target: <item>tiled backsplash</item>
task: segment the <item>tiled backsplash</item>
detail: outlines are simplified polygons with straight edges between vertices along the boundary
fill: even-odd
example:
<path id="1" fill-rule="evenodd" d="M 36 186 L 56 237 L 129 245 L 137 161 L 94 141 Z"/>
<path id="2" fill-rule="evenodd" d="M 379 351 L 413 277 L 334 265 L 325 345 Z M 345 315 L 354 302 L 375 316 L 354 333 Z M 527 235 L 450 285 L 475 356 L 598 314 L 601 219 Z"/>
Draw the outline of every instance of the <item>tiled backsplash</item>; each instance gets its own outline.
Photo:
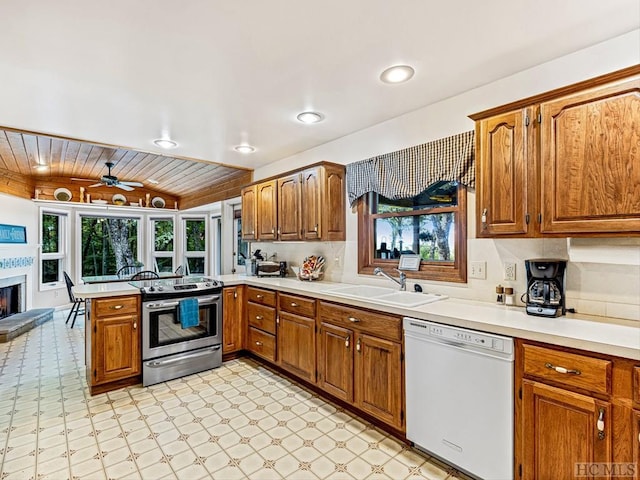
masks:
<path id="1" fill-rule="evenodd" d="M 17 268 L 28 267 L 32 266 L 35 259 L 35 257 L 29 256 L 25 256 L 21 257 L 0 257 L 0 269 L 8 269 Z"/>
<path id="2" fill-rule="evenodd" d="M 414 282 L 409 278 L 409 288 L 413 288 L 413 283 L 420 283 L 425 291 L 443 294 L 453 297 L 483 301 L 493 301 L 496 285 L 511 286 L 515 289 L 517 304 L 522 305 L 520 298 L 526 289 L 526 277 L 524 260 L 534 258 L 569 258 L 566 238 L 540 239 L 481 239 L 469 238 L 468 243 L 467 261 L 486 261 L 486 279 L 469 279 L 466 284 L 423 281 Z M 567 266 L 566 287 L 566 306 L 575 309 L 577 313 L 635 320 L 640 321 L 640 265 L 615 265 L 591 262 L 569 262 Z M 300 265 L 306 255 L 323 255 L 326 259 L 325 279 L 331 281 L 384 286 L 393 286 L 385 278 L 357 274 L 357 242 L 347 241 L 343 242 L 296 242 L 252 243 L 252 251 L 258 248 L 270 255 L 277 252 L 277 260 L 285 260 L 291 265 Z M 512 282 L 504 281 L 503 263 L 508 261 L 516 263 L 516 280 Z M 602 244 L 606 246 L 608 239 L 602 238 Z"/>

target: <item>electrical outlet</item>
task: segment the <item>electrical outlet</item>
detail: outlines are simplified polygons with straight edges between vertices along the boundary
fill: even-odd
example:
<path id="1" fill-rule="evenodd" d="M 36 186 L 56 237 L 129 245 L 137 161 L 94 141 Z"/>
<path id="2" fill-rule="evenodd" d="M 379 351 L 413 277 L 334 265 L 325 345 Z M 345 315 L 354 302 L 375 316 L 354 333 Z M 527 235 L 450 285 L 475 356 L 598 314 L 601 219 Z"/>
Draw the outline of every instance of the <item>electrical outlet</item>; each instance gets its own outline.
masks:
<path id="1" fill-rule="evenodd" d="M 503 276 L 505 281 L 515 281 L 516 279 L 516 263 L 514 262 L 504 262 L 503 264 L 504 270 L 504 274 Z"/>
<path id="2" fill-rule="evenodd" d="M 56 289 L 54 292 L 54 297 L 57 298 L 59 297 L 59 293 Z"/>
<path id="3" fill-rule="evenodd" d="M 486 261 L 472 261 L 470 264 L 470 278 L 482 279 L 486 279 Z"/>

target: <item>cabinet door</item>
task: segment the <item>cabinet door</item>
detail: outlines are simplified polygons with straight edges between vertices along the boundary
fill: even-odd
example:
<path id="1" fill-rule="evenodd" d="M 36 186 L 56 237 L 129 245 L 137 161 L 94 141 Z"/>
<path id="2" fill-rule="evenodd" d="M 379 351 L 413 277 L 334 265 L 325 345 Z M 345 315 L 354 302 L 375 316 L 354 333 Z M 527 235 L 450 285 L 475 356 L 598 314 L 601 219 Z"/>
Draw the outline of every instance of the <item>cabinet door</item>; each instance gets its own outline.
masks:
<path id="1" fill-rule="evenodd" d="M 532 121 L 532 108 L 527 108 L 492 117 L 478 122 L 476 130 L 479 160 L 476 203 L 477 219 L 477 237 L 489 237 L 503 235 L 515 235 L 522 236 L 528 234 L 529 226 L 527 219 L 531 217 L 531 207 L 528 201 L 529 191 L 535 184 L 529 176 L 527 161 L 534 158 L 530 149 L 529 132 L 533 130 Z M 535 199 L 535 191 L 531 197 Z"/>
<path id="2" fill-rule="evenodd" d="M 358 334 L 356 340 L 355 383 L 355 402 L 358 407 L 377 418 L 399 429 L 402 429 L 402 379 L 401 344 L 366 335 Z"/>
<path id="3" fill-rule="evenodd" d="M 633 418 L 633 433 L 632 440 L 633 462 L 635 465 L 635 475 L 633 478 L 636 480 L 640 480 L 640 411 L 634 410 L 632 414 Z"/>
<path id="4" fill-rule="evenodd" d="M 223 353 L 229 353 L 238 351 L 243 348 L 243 296 L 244 288 L 240 286 L 238 287 L 227 287 L 223 289 Z"/>
<path id="5" fill-rule="evenodd" d="M 257 185 L 257 239 L 262 240 L 277 240 L 277 180 L 262 183 Z"/>
<path id="6" fill-rule="evenodd" d="M 323 208 L 321 204 L 321 185 L 322 179 L 320 167 L 305 170 L 302 174 L 302 193 L 303 201 L 302 224 L 303 234 L 304 240 L 317 240 L 322 238 L 322 226 L 321 217 L 323 213 Z M 330 216 L 339 212 L 326 211 L 325 214 Z"/>
<path id="7" fill-rule="evenodd" d="M 574 94 L 541 104 L 541 169 L 542 181 L 541 190 L 543 211 L 541 231 L 552 233 L 585 233 L 640 232 L 640 164 L 637 147 L 640 143 L 640 77 Z"/>
<path id="8" fill-rule="evenodd" d="M 593 398 L 528 380 L 523 380 L 523 452 L 524 458 L 522 479 L 548 480 L 576 478 L 576 469 L 583 463 L 612 462 L 611 409 L 610 404 Z M 600 430 L 598 423 L 600 417 L 602 422 Z"/>
<path id="9" fill-rule="evenodd" d="M 351 330 L 323 322 L 320 329 L 318 350 L 318 384 L 322 389 L 338 398 L 349 402 L 353 401 L 354 374 L 353 363 L 354 334 Z"/>
<path id="10" fill-rule="evenodd" d="M 277 183 L 278 221 L 278 235 L 280 240 L 301 240 L 301 199 L 300 174 L 294 174 L 289 176 L 278 179 Z"/>
<path id="11" fill-rule="evenodd" d="M 316 376 L 315 322 L 316 320 L 291 314 L 284 312 L 280 312 L 278 319 L 277 336 L 278 362 L 282 367 L 315 384 Z"/>
<path id="12" fill-rule="evenodd" d="M 140 347 L 140 331 L 138 324 L 137 315 L 122 315 L 96 319 L 95 350 L 92 354 L 94 359 L 94 384 L 117 380 L 137 375 L 141 370 Z"/>
<path id="13" fill-rule="evenodd" d="M 241 193 L 241 200 L 242 198 L 241 208 L 242 230 L 241 235 L 244 240 L 254 240 L 258 237 L 256 236 L 257 226 L 257 199 L 256 192 L 257 194 L 256 184 L 243 189 Z"/>

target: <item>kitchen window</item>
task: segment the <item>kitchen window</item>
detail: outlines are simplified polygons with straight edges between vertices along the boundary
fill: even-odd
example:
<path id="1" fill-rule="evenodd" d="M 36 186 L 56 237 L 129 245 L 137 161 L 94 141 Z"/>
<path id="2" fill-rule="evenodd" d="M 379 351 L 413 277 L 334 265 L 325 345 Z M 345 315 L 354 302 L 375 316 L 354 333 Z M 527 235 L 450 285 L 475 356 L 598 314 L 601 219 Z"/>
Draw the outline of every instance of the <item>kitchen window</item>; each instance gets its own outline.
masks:
<path id="1" fill-rule="evenodd" d="M 171 218 L 151 218 L 152 238 L 152 251 L 153 265 L 156 272 L 174 272 L 174 220 Z"/>
<path id="2" fill-rule="evenodd" d="M 63 281 L 62 276 L 66 259 L 67 225 L 67 213 L 51 211 L 43 211 L 41 215 L 40 242 L 41 246 L 40 265 L 40 283 L 41 291 L 50 288 L 55 288 L 61 285 Z"/>
<path id="3" fill-rule="evenodd" d="M 372 274 L 375 267 L 387 268 L 396 268 L 401 254 L 419 254 L 421 259 L 419 272 L 408 272 L 408 277 L 429 280 L 459 282 L 466 282 L 466 188 L 460 183 L 448 181 L 440 181 L 431 185 L 415 197 L 393 200 L 372 191 L 360 198 L 358 208 L 358 235 L 361 248 L 359 254 L 359 273 Z"/>
<path id="4" fill-rule="evenodd" d="M 206 274 L 207 241 L 206 236 L 206 222 L 205 218 L 188 218 L 184 220 L 184 254 L 187 274 Z"/>

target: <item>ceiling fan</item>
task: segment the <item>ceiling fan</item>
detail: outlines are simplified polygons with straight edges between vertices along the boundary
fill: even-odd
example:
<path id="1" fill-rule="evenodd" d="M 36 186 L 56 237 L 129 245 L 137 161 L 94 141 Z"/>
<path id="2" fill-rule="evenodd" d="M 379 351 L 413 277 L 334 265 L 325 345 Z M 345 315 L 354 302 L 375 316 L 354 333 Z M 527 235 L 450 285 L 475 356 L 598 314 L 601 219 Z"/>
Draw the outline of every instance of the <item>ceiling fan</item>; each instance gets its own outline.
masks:
<path id="1" fill-rule="evenodd" d="M 135 189 L 131 187 L 143 187 L 143 184 L 139 182 L 127 181 L 121 181 L 115 176 L 111 174 L 111 170 L 114 165 L 112 162 L 105 162 L 108 169 L 107 175 L 103 175 L 100 180 L 100 182 L 89 186 L 89 188 L 103 186 L 112 187 L 116 187 L 126 191 L 132 191 Z M 94 181 L 92 180 L 76 178 L 72 180 L 87 181 Z"/>

